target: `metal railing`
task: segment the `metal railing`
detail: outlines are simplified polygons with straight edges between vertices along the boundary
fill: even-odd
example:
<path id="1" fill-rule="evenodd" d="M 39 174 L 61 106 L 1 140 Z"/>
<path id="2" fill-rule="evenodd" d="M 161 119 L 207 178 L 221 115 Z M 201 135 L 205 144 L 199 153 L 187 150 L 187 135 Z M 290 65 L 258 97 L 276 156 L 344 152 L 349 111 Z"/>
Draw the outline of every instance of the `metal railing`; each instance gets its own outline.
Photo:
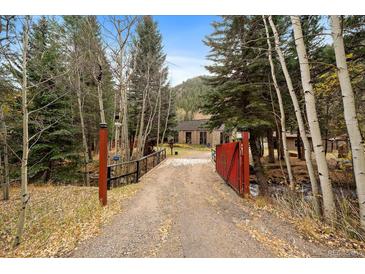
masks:
<path id="1" fill-rule="evenodd" d="M 109 191 L 113 187 L 119 186 L 126 183 L 134 183 L 138 182 L 141 177 L 161 162 L 166 159 L 166 149 L 162 149 L 151 154 L 145 156 L 139 159 L 131 161 L 108 165 L 107 170 L 107 187 Z"/>

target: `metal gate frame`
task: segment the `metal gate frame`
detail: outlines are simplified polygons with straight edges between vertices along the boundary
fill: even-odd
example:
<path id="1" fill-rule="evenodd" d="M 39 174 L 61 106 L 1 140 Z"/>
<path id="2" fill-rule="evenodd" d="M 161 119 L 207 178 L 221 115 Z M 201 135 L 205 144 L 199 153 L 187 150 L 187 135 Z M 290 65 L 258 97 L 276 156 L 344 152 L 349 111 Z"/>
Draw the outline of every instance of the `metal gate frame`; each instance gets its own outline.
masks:
<path id="1" fill-rule="evenodd" d="M 249 132 L 242 132 L 242 140 L 239 142 L 234 142 L 222 144 L 216 146 L 216 170 L 219 175 L 223 178 L 225 182 L 229 185 L 240 195 L 245 197 L 249 196 L 250 191 L 249 188 L 250 179 L 249 156 Z"/>

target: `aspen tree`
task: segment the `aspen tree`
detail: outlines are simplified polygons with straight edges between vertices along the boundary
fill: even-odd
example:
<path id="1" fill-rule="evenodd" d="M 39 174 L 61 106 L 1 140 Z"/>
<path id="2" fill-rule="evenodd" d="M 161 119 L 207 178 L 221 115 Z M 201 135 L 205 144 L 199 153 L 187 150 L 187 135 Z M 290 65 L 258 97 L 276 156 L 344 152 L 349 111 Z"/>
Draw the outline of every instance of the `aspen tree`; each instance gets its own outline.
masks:
<path id="1" fill-rule="evenodd" d="M 280 89 L 278 85 L 275 73 L 275 69 L 274 64 L 272 58 L 272 50 L 269 33 L 267 25 L 265 16 L 263 16 L 263 21 L 264 23 L 267 40 L 268 48 L 268 56 L 271 70 L 271 74 L 273 81 L 274 86 L 277 96 L 279 105 L 280 113 L 280 119 L 282 134 L 281 134 L 283 145 L 284 153 L 284 157 L 287 169 L 290 187 L 293 190 L 295 186 L 295 181 L 292 170 L 290 160 L 289 153 L 287 145 L 286 130 L 285 113 L 282 98 Z"/>
<path id="2" fill-rule="evenodd" d="M 347 67 L 345 50 L 340 18 L 337 16 L 331 16 L 332 34 L 337 66 L 337 72 L 342 94 L 345 121 L 350 141 L 353 161 L 353 166 L 356 184 L 360 213 L 360 219 L 361 227 L 365 230 L 365 163 L 364 142 L 360 133 L 355 104 L 354 93 L 352 87 L 348 69 Z"/>
<path id="3" fill-rule="evenodd" d="M 305 153 L 305 159 L 309 177 L 310 179 L 313 196 L 314 207 L 317 215 L 321 215 L 320 214 L 319 189 L 317 180 L 314 171 L 311 154 L 311 149 L 309 141 L 306 132 L 303 119 L 299 105 L 298 99 L 294 90 L 291 78 L 288 70 L 286 64 L 284 55 L 280 47 L 280 41 L 279 34 L 273 21 L 271 16 L 269 16 L 269 22 L 273 32 L 275 41 L 275 47 L 287 85 L 290 96 L 293 104 L 301 138 L 302 139 Z"/>
<path id="4" fill-rule="evenodd" d="M 27 66 L 28 44 L 29 37 L 30 17 L 26 16 L 24 20 L 23 28 L 22 59 L 22 103 L 23 143 L 23 149 L 21 167 L 21 209 L 17 227 L 17 231 L 15 239 L 15 245 L 20 245 L 21 239 L 23 232 L 26 214 L 27 205 L 29 200 L 28 185 L 28 163 L 29 149 L 28 114 L 28 108 L 27 95 L 28 91 L 27 70 Z"/>
<path id="5" fill-rule="evenodd" d="M 294 32 L 295 43 L 299 61 L 303 89 L 304 93 L 306 110 L 309 128 L 311 133 L 312 141 L 316 159 L 321 186 L 323 198 L 324 215 L 327 221 L 333 221 L 335 217 L 335 208 L 334 197 L 331 182 L 329 176 L 329 172 L 323 145 L 321 135 L 317 113 L 313 87 L 311 80 L 308 56 L 307 55 L 299 16 L 291 16 L 291 19 Z"/>

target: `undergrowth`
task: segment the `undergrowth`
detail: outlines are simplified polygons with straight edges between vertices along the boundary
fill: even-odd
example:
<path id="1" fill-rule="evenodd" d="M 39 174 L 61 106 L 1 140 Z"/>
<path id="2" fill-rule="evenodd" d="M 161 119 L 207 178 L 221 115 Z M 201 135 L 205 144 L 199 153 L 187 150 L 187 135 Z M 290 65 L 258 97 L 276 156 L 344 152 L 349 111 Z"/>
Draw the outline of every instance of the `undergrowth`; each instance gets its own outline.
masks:
<path id="1" fill-rule="evenodd" d="M 317 215 L 310 199 L 301 195 L 295 195 L 288 193 L 282 193 L 273 197 L 272 202 L 275 208 L 279 210 L 280 215 L 290 219 L 303 234 L 316 241 L 322 242 L 324 241 L 333 245 L 338 244 L 338 246 L 347 246 L 345 247 L 365 250 L 365 233 L 360 226 L 359 215 L 359 210 L 357 201 L 349 196 L 345 196 L 342 192 L 340 194 L 336 194 L 336 218 L 332 224 L 325 223 L 321 217 Z"/>
<path id="2" fill-rule="evenodd" d="M 91 237 L 99 232 L 101 226 L 109 221 L 111 217 L 121 211 L 121 200 L 132 196 L 139 189 L 139 184 L 131 184 L 108 191 L 108 206 L 101 208 L 98 198 L 98 188 L 94 187 L 66 186 L 42 185 L 43 186 L 31 185 L 29 187 L 30 199 L 26 217 L 26 222 L 21 244 L 15 248 L 13 246 L 20 206 L 20 187 L 11 187 L 10 201 L 0 201 L 0 257 L 60 257 L 65 256 L 76 247 L 79 242 Z"/>

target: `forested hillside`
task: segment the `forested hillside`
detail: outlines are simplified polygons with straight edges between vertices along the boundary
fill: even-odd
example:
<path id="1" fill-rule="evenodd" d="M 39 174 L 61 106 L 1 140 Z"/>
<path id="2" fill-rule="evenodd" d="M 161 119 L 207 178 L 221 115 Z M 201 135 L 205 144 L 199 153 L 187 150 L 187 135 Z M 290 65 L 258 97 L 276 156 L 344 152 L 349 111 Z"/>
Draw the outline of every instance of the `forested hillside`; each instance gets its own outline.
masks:
<path id="1" fill-rule="evenodd" d="M 199 76 L 194 78 L 189 79 L 178 85 L 173 88 L 176 98 L 176 109 L 177 119 L 181 121 L 182 120 L 192 120 L 196 114 L 200 111 L 201 106 L 205 99 L 206 94 L 213 88 L 208 86 L 207 86 L 203 77 Z"/>

